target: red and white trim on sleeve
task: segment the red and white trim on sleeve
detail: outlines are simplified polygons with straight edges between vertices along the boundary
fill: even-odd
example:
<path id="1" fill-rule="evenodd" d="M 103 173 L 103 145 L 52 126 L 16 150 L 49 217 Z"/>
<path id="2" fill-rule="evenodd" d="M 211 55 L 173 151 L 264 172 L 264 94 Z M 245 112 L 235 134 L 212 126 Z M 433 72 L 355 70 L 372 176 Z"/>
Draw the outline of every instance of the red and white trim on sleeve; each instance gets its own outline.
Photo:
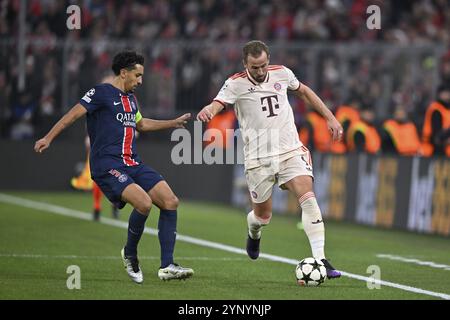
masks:
<path id="1" fill-rule="evenodd" d="M 124 129 L 124 135 L 122 145 L 122 156 L 124 164 L 128 166 L 134 166 L 140 164 L 133 159 L 132 158 L 132 148 L 134 136 L 135 135 L 134 128 L 125 126 Z M 122 105 L 123 105 L 124 112 L 132 112 L 131 103 L 130 105 L 129 97 L 127 96 L 121 96 Z"/>
<path id="2" fill-rule="evenodd" d="M 219 103 L 225 108 L 227 107 L 227 104 L 225 102 L 218 99 L 214 99 L 213 101 L 215 101 Z"/>

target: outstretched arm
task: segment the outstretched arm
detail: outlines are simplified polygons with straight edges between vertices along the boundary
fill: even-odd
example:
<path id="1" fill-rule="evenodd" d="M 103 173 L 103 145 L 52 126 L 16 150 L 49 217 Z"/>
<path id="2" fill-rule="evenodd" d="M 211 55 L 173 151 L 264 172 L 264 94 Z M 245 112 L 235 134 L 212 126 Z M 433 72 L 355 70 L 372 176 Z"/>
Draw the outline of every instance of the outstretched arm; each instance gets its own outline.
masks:
<path id="1" fill-rule="evenodd" d="M 188 119 L 192 116 L 189 112 L 177 118 L 172 120 L 156 120 L 147 118 L 143 118 L 138 122 L 136 127 L 139 132 L 154 131 L 172 128 L 184 128 L 184 124 L 186 124 Z"/>
<path id="2" fill-rule="evenodd" d="M 209 122 L 215 115 L 221 111 L 224 107 L 222 104 L 217 101 L 212 101 L 209 105 L 205 106 L 198 114 L 197 116 L 197 120 L 204 122 Z"/>
<path id="3" fill-rule="evenodd" d="M 34 150 L 39 153 L 40 153 L 49 147 L 51 143 L 62 131 L 68 127 L 78 119 L 87 113 L 87 109 L 78 103 L 63 116 L 52 128 L 46 135 L 35 143 Z"/>
<path id="4" fill-rule="evenodd" d="M 331 133 L 334 140 L 341 140 L 343 133 L 343 129 L 341 125 L 337 120 L 332 113 L 323 102 L 317 95 L 316 93 L 307 86 L 302 83 L 298 89 L 294 91 L 296 95 L 308 104 L 312 106 L 316 110 L 327 120 L 328 127 Z"/>

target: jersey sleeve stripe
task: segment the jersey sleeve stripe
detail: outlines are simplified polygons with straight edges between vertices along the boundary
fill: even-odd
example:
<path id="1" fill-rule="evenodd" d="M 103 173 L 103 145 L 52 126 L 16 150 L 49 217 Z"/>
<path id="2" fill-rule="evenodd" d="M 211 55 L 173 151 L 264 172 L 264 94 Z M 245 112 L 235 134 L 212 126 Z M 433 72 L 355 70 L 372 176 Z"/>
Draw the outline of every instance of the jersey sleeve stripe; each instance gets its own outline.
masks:
<path id="1" fill-rule="evenodd" d="M 302 85 L 300 81 L 299 84 L 297 88 L 290 91 L 295 91 L 299 90 L 299 89 Z"/>
<path id="2" fill-rule="evenodd" d="M 215 101 L 219 103 L 224 107 L 226 108 L 227 106 L 227 104 L 223 101 L 216 99 L 212 100 Z"/>

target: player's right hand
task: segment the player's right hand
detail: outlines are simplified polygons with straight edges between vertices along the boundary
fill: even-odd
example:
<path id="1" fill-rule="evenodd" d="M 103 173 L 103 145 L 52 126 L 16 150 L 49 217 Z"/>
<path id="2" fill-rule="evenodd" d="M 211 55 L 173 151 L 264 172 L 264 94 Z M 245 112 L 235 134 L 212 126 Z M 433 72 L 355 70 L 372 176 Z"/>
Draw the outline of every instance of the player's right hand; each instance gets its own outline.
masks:
<path id="1" fill-rule="evenodd" d="M 208 107 L 209 106 L 206 106 L 198 113 L 197 118 L 198 121 L 207 122 L 209 122 L 213 117 L 212 113 L 211 112 Z"/>
<path id="2" fill-rule="evenodd" d="M 49 142 L 46 138 L 43 138 L 37 141 L 36 142 L 34 148 L 35 152 L 40 153 L 49 147 L 50 143 Z"/>
<path id="3" fill-rule="evenodd" d="M 342 125 L 338 122 L 336 118 L 330 119 L 332 120 L 327 121 L 327 124 L 330 132 L 332 136 L 333 141 L 341 141 L 343 138 L 343 130 Z"/>

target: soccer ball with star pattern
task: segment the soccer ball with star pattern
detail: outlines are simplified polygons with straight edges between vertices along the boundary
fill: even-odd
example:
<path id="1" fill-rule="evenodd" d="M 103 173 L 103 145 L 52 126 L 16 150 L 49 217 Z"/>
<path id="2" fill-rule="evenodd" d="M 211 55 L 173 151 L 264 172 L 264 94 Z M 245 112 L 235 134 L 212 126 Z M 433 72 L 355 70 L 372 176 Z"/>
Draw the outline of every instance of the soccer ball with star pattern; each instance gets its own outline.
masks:
<path id="1" fill-rule="evenodd" d="M 311 257 L 309 257 L 300 261 L 296 267 L 295 273 L 296 275 L 297 283 L 302 286 L 317 286 L 323 283 L 326 278 L 326 269 L 322 261 Z"/>

